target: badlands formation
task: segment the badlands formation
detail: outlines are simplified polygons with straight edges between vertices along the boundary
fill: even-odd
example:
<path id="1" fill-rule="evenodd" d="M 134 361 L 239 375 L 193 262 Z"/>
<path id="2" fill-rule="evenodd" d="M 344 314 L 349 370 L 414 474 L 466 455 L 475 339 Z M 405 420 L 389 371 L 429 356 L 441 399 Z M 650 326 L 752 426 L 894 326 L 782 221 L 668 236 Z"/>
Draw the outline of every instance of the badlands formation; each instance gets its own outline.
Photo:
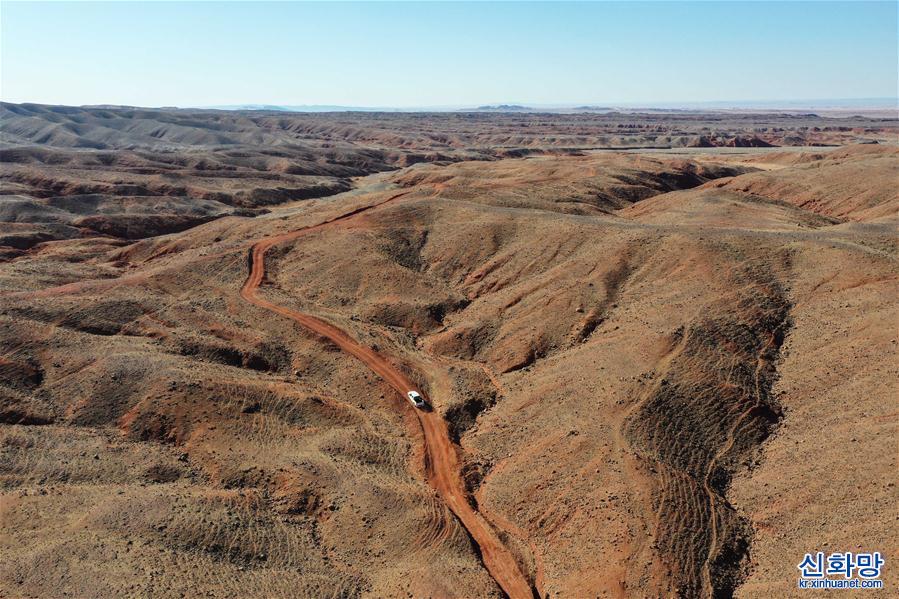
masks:
<path id="1" fill-rule="evenodd" d="M 797 564 L 809 550 L 879 551 L 896 559 L 897 238 L 899 152 L 896 119 L 769 113 L 285 113 L 92 108 L 2 104 L 0 157 L 0 595 L 12 597 L 669 597 L 785 597 L 796 593 Z M 418 389 L 431 405 L 417 410 L 404 395 Z M 884 584 L 896 589 L 899 569 L 886 567 Z"/>

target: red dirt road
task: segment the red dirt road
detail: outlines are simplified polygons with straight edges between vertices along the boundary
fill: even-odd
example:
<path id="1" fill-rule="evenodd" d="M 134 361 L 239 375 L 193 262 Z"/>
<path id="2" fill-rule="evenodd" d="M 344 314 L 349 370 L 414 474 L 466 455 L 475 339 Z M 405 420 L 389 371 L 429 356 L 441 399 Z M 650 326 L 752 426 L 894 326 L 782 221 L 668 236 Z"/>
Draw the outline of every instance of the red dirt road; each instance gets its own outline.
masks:
<path id="1" fill-rule="evenodd" d="M 479 547 L 485 567 L 504 592 L 512 599 L 531 599 L 535 596 L 532 587 L 514 557 L 504 545 L 493 528 L 470 504 L 462 482 L 457 450 L 449 437 L 445 422 L 435 410 L 427 411 L 415 410 L 423 431 L 429 465 L 428 480 L 469 533 Z M 341 349 L 360 360 L 398 392 L 405 399 L 406 392 L 416 387 L 381 354 L 359 343 L 339 328 L 321 319 L 273 303 L 259 296 L 258 290 L 265 277 L 265 255 L 268 249 L 278 244 L 294 240 L 306 234 L 398 199 L 408 192 L 392 196 L 382 202 L 362 207 L 327 221 L 299 230 L 262 239 L 252 247 L 250 274 L 239 293 L 243 299 L 257 306 L 293 320 L 302 326 L 329 339 Z"/>

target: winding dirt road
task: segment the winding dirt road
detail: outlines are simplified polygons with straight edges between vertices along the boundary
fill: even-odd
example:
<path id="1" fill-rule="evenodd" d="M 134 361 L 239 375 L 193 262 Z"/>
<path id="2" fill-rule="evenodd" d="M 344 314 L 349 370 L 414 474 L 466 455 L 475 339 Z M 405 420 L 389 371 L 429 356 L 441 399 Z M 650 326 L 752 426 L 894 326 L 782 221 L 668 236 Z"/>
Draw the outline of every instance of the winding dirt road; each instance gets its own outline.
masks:
<path id="1" fill-rule="evenodd" d="M 436 410 L 425 411 L 415 410 L 423 431 L 427 455 L 428 481 L 467 530 L 479 548 L 483 562 L 489 573 L 506 594 L 513 599 L 534 599 L 534 590 L 514 557 L 501 541 L 493 528 L 470 504 L 462 481 L 457 449 L 450 439 L 445 422 Z M 265 253 L 277 244 L 291 241 L 332 224 L 393 201 L 410 192 L 394 195 L 381 202 L 365 206 L 310 227 L 262 239 L 252 247 L 250 273 L 239 293 L 243 299 L 257 306 L 283 316 L 328 339 L 344 351 L 357 358 L 383 379 L 405 399 L 405 392 L 416 387 L 381 354 L 359 343 L 341 329 L 321 319 L 270 302 L 258 294 L 259 288 L 265 278 Z"/>

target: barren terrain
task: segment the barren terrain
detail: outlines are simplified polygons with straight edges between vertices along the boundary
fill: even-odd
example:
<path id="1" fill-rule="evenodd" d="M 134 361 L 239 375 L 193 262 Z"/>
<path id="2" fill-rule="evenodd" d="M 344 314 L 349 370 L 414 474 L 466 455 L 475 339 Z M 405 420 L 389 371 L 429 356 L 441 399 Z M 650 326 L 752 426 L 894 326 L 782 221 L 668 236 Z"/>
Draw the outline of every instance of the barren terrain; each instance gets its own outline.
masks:
<path id="1" fill-rule="evenodd" d="M 681 112 L 641 114 L 375 113 L 303 114 L 1 105 L 0 128 L 0 595 L 14 597 L 208 596 L 217 597 L 767 597 L 796 595 L 797 565 L 807 551 L 882 551 L 886 597 L 899 585 L 896 471 L 899 122 L 888 118 Z M 403 396 L 413 387 L 432 404 L 418 411 Z"/>

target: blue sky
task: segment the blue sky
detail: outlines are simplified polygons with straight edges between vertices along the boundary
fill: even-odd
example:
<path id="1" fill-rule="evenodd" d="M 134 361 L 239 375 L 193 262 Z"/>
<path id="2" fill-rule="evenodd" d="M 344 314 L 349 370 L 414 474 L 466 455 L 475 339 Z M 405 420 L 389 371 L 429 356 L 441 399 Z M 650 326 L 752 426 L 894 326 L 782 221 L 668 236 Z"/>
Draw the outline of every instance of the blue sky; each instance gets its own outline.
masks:
<path id="1" fill-rule="evenodd" d="M 255 103 L 409 107 L 514 102 L 539 105 L 690 102 L 892 97 L 897 96 L 897 2 L 839 2 L 485 3 L 266 3 L 210 2 L 106 3 L 23 3 L 2 1 L 0 11 L 0 98 L 16 102 L 200 106 Z"/>

